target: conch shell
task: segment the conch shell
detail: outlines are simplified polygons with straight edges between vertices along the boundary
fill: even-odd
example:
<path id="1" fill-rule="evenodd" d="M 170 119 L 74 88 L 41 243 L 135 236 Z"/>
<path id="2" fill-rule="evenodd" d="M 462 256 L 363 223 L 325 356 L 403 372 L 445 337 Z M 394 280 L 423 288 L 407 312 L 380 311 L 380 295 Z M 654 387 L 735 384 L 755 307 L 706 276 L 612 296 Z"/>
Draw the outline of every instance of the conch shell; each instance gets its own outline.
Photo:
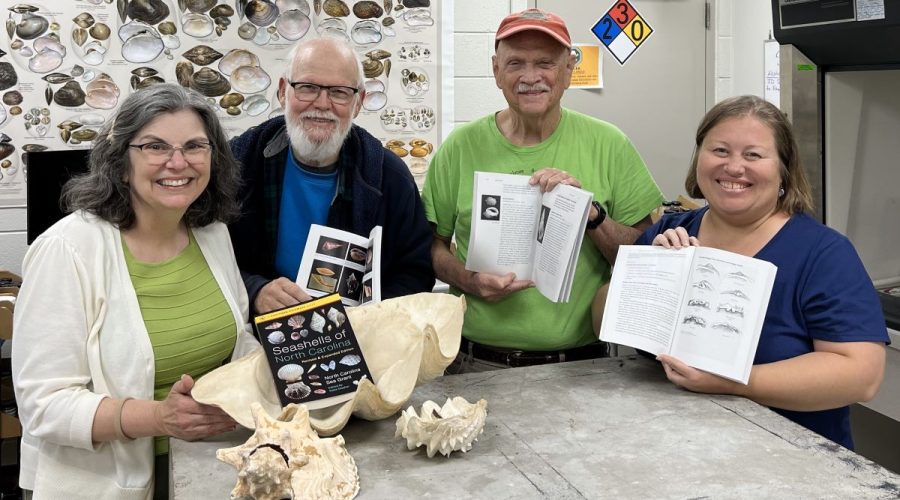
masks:
<path id="1" fill-rule="evenodd" d="M 426 401 L 422 406 L 420 416 L 411 406 L 401 414 L 396 423 L 395 437 L 406 437 L 408 449 L 412 450 L 426 444 L 427 456 L 432 457 L 438 452 L 448 457 L 452 451 L 466 452 L 472 448 L 473 443 L 482 432 L 487 414 L 487 403 L 483 398 L 473 405 L 460 396 L 447 400 L 442 407 L 432 401 Z"/>
<path id="2" fill-rule="evenodd" d="M 346 309 L 348 320 L 352 325 L 373 380 L 365 379 L 361 381 L 353 398 L 337 405 L 310 411 L 310 424 L 320 435 L 334 435 L 342 430 L 352 414 L 367 420 L 378 420 L 392 416 L 403 408 L 410 398 L 415 386 L 440 376 L 459 351 L 465 303 L 464 298 L 442 293 L 422 293 L 385 300 L 380 303 Z M 279 414 L 281 406 L 272 375 L 263 352 L 259 349 L 241 359 L 218 368 L 197 380 L 191 394 L 196 401 L 220 407 L 244 427 L 254 428 L 254 421 L 250 412 L 250 404 L 258 401 L 269 414 Z"/>
<path id="3" fill-rule="evenodd" d="M 276 419 L 271 418 L 259 403 L 252 403 L 251 408 L 255 424 L 255 433 L 243 444 L 234 448 L 219 449 L 216 454 L 217 459 L 233 466 L 239 471 L 237 483 L 231 494 L 232 499 L 249 497 L 255 500 L 279 500 L 285 498 L 336 499 L 351 499 L 359 492 L 359 479 L 356 463 L 344 446 L 343 437 L 320 438 L 309 424 L 309 415 L 306 407 L 293 404 L 288 405 Z"/>

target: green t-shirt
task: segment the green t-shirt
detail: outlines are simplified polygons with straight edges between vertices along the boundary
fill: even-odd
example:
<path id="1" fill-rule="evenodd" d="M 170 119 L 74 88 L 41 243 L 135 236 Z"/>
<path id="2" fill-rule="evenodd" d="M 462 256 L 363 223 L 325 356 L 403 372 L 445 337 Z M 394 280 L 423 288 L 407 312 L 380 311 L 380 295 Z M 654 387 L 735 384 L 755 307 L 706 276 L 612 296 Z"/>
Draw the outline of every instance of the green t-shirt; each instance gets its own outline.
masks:
<path id="1" fill-rule="evenodd" d="M 662 195 L 635 148 L 623 132 L 613 125 L 564 108 L 560 123 L 552 135 L 540 144 L 527 147 L 514 146 L 499 132 L 494 114 L 456 128 L 438 150 L 430 165 L 422 195 L 427 219 L 435 225 L 437 234 L 448 238 L 455 234 L 458 258 L 465 263 L 470 237 L 474 171 L 530 175 L 543 168 L 552 167 L 566 171 L 579 180 L 605 208 L 612 219 L 624 225 L 632 225 L 640 221 L 662 202 Z M 596 291 L 610 276 L 610 266 L 590 239 L 585 237 L 580 251 L 570 301 L 566 303 L 552 303 L 535 289 L 522 290 L 492 304 L 468 295 L 463 335 L 473 341 L 489 345 L 530 350 L 555 350 L 580 346 L 597 340 L 591 325 L 590 306 Z M 450 288 L 456 295 L 462 291 Z"/>
<path id="2" fill-rule="evenodd" d="M 189 233 L 190 243 L 179 255 L 160 263 L 144 263 L 137 261 L 123 240 L 125 259 L 153 350 L 155 359 L 154 400 L 164 400 L 174 383 L 185 373 L 196 379 L 227 361 L 231 356 L 236 340 L 236 327 L 233 314 L 193 235 Z M 168 438 L 158 436 L 155 441 L 156 455 L 168 453 Z"/>

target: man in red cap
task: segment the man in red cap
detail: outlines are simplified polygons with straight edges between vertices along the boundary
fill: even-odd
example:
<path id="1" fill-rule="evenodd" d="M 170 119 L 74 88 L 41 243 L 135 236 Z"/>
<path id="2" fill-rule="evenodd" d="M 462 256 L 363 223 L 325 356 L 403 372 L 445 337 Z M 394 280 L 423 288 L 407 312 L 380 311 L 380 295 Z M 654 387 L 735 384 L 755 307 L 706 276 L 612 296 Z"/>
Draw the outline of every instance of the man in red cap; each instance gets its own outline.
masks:
<path id="1" fill-rule="evenodd" d="M 494 77 L 509 107 L 455 129 L 439 149 L 431 163 L 423 192 L 426 215 L 436 234 L 431 253 L 437 277 L 451 285 L 451 292 L 467 296 L 467 308 L 460 354 L 451 371 L 470 371 L 599 357 L 606 353 L 606 346 L 597 342 L 591 319 L 591 303 L 597 290 L 610 279 L 610 268 L 620 244 L 631 244 L 650 223 L 649 213 L 661 203 L 663 197 L 629 138 L 613 125 L 562 107 L 560 98 L 569 86 L 574 65 L 569 32 L 563 20 L 557 15 L 533 8 L 505 17 L 496 34 L 496 52 L 492 59 Z M 569 303 L 552 303 L 535 290 L 531 281 L 518 279 L 513 272 L 503 275 L 465 270 L 471 227 L 474 171 L 525 174 L 546 193 L 559 184 L 569 184 L 592 192 L 595 198 L 580 253 Z M 455 236 L 457 253 L 450 252 L 450 240 Z"/>

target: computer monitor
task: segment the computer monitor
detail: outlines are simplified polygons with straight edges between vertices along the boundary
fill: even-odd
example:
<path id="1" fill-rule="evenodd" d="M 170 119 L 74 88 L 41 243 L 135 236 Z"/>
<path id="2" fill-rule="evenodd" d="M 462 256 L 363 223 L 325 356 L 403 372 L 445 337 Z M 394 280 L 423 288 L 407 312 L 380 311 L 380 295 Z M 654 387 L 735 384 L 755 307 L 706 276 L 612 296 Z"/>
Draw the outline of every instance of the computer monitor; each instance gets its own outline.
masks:
<path id="1" fill-rule="evenodd" d="M 60 198 L 62 187 L 70 178 L 88 172 L 88 164 L 89 150 L 85 149 L 73 150 L 31 152 L 25 153 L 24 160 L 28 170 L 26 193 L 27 199 L 26 219 L 27 227 L 27 241 L 29 245 L 43 232 L 66 214 L 60 206 Z"/>

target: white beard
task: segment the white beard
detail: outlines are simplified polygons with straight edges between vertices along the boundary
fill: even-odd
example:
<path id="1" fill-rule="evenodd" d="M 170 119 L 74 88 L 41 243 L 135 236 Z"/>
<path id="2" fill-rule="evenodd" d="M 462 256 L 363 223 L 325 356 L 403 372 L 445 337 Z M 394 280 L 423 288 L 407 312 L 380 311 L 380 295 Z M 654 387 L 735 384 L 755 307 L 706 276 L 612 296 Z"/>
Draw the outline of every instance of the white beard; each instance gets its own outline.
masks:
<path id="1" fill-rule="evenodd" d="M 330 164 L 338 154 L 350 130 L 352 124 L 349 120 L 344 126 L 335 114 L 329 111 L 306 111 L 295 117 L 289 107 L 285 111 L 286 125 L 291 144 L 292 150 L 297 159 L 310 166 L 326 166 L 326 162 Z M 325 140 L 317 141 L 310 138 L 300 123 L 303 118 L 321 118 L 334 120 L 338 127 Z"/>

